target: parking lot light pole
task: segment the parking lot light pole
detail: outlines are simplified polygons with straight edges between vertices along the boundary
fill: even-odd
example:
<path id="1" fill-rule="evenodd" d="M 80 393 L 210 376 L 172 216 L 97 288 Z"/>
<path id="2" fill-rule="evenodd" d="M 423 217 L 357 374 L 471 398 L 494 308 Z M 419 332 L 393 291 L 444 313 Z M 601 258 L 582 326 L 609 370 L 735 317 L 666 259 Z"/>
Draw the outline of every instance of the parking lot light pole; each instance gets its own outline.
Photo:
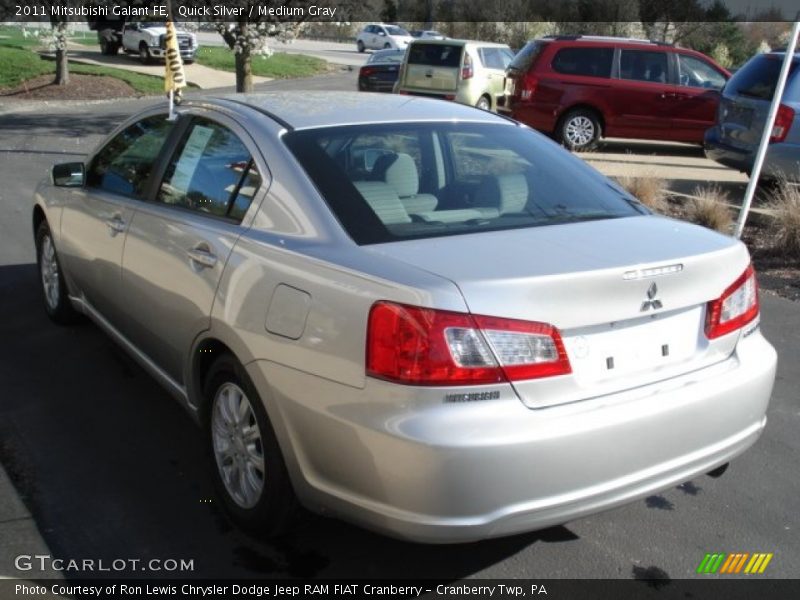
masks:
<path id="1" fill-rule="evenodd" d="M 737 239 L 741 237 L 760 175 L 780 103 L 793 59 L 800 30 L 800 21 L 795 21 L 787 48 L 782 66 L 773 97 L 772 101 L 753 166 L 734 235 Z"/>

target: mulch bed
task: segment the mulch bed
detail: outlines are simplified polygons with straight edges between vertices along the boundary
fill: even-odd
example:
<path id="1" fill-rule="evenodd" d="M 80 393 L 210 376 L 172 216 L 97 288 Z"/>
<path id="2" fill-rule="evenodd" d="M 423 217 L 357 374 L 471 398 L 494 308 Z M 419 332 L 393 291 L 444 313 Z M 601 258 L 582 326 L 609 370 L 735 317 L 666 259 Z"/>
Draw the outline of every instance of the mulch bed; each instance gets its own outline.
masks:
<path id="1" fill-rule="evenodd" d="M 755 215 L 750 215 L 743 232 L 742 239 L 749 249 L 756 272 L 760 289 L 794 301 L 800 301 L 800 257 L 788 257 L 782 252 L 775 248 L 774 236 L 769 227 L 768 217 L 759 217 Z M 665 213 L 671 217 L 688 220 L 687 214 L 682 201 L 668 199 Z"/>
<path id="2" fill-rule="evenodd" d="M 140 96 L 128 83 L 112 77 L 76 74 L 69 74 L 69 83 L 64 86 L 53 85 L 53 75 L 48 74 L 36 77 L 15 88 L 0 88 L 0 98 L 18 100 L 90 100 L 114 98 L 127 98 Z"/>

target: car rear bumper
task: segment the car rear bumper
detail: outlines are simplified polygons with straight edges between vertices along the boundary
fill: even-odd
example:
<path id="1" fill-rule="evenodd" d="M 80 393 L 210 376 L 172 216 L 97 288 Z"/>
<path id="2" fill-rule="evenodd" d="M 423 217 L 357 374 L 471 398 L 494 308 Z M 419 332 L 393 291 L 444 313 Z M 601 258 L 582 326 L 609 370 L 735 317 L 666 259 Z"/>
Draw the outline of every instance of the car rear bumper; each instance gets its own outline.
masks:
<path id="1" fill-rule="evenodd" d="M 737 147 L 723 141 L 718 127 L 713 127 L 706 131 L 704 142 L 704 149 L 706 157 L 723 165 L 749 174 L 755 161 L 756 147 Z M 762 169 L 762 175 L 771 178 L 785 178 L 791 181 L 800 181 L 800 145 L 787 142 L 782 142 L 769 145 Z"/>
<path id="2" fill-rule="evenodd" d="M 264 361 L 252 362 L 247 369 L 259 390 L 269 389 L 266 404 L 281 442 L 297 494 L 309 508 L 330 513 L 399 538 L 435 543 L 462 542 L 540 529 L 629 502 L 686 481 L 726 463 L 756 442 L 766 423 L 765 415 L 775 376 L 776 353 L 757 330 L 739 343 L 736 352 L 722 363 L 666 381 L 617 394 L 544 409 L 527 409 L 508 387 L 489 386 L 501 396 L 496 399 L 448 403 L 442 399 L 454 389 L 425 389 L 406 387 L 369 379 L 364 389 L 351 388 Z"/>

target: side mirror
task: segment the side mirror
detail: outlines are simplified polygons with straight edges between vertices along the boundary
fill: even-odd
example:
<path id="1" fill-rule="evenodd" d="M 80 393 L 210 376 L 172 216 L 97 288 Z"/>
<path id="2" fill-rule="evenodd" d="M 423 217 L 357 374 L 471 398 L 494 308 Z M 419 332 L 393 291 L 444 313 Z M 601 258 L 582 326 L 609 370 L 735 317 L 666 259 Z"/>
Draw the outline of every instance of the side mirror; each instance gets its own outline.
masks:
<path id="1" fill-rule="evenodd" d="M 83 187 L 85 178 L 85 168 L 83 163 L 79 162 L 74 162 L 70 163 L 63 163 L 55 165 L 52 169 L 52 181 L 54 186 L 63 187 Z"/>

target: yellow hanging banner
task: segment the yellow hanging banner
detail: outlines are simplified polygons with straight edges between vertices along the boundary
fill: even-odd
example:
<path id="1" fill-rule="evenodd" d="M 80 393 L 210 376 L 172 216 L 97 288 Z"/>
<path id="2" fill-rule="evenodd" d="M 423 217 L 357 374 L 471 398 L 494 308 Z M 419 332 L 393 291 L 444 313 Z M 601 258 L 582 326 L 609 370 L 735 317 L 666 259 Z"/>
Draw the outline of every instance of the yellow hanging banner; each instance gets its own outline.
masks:
<path id="1" fill-rule="evenodd" d="M 166 56 L 165 63 L 165 91 L 169 92 L 173 92 L 176 97 L 180 96 L 180 89 L 186 86 L 186 81 L 176 33 L 174 25 L 172 21 L 166 21 L 166 27 L 165 52 Z"/>

